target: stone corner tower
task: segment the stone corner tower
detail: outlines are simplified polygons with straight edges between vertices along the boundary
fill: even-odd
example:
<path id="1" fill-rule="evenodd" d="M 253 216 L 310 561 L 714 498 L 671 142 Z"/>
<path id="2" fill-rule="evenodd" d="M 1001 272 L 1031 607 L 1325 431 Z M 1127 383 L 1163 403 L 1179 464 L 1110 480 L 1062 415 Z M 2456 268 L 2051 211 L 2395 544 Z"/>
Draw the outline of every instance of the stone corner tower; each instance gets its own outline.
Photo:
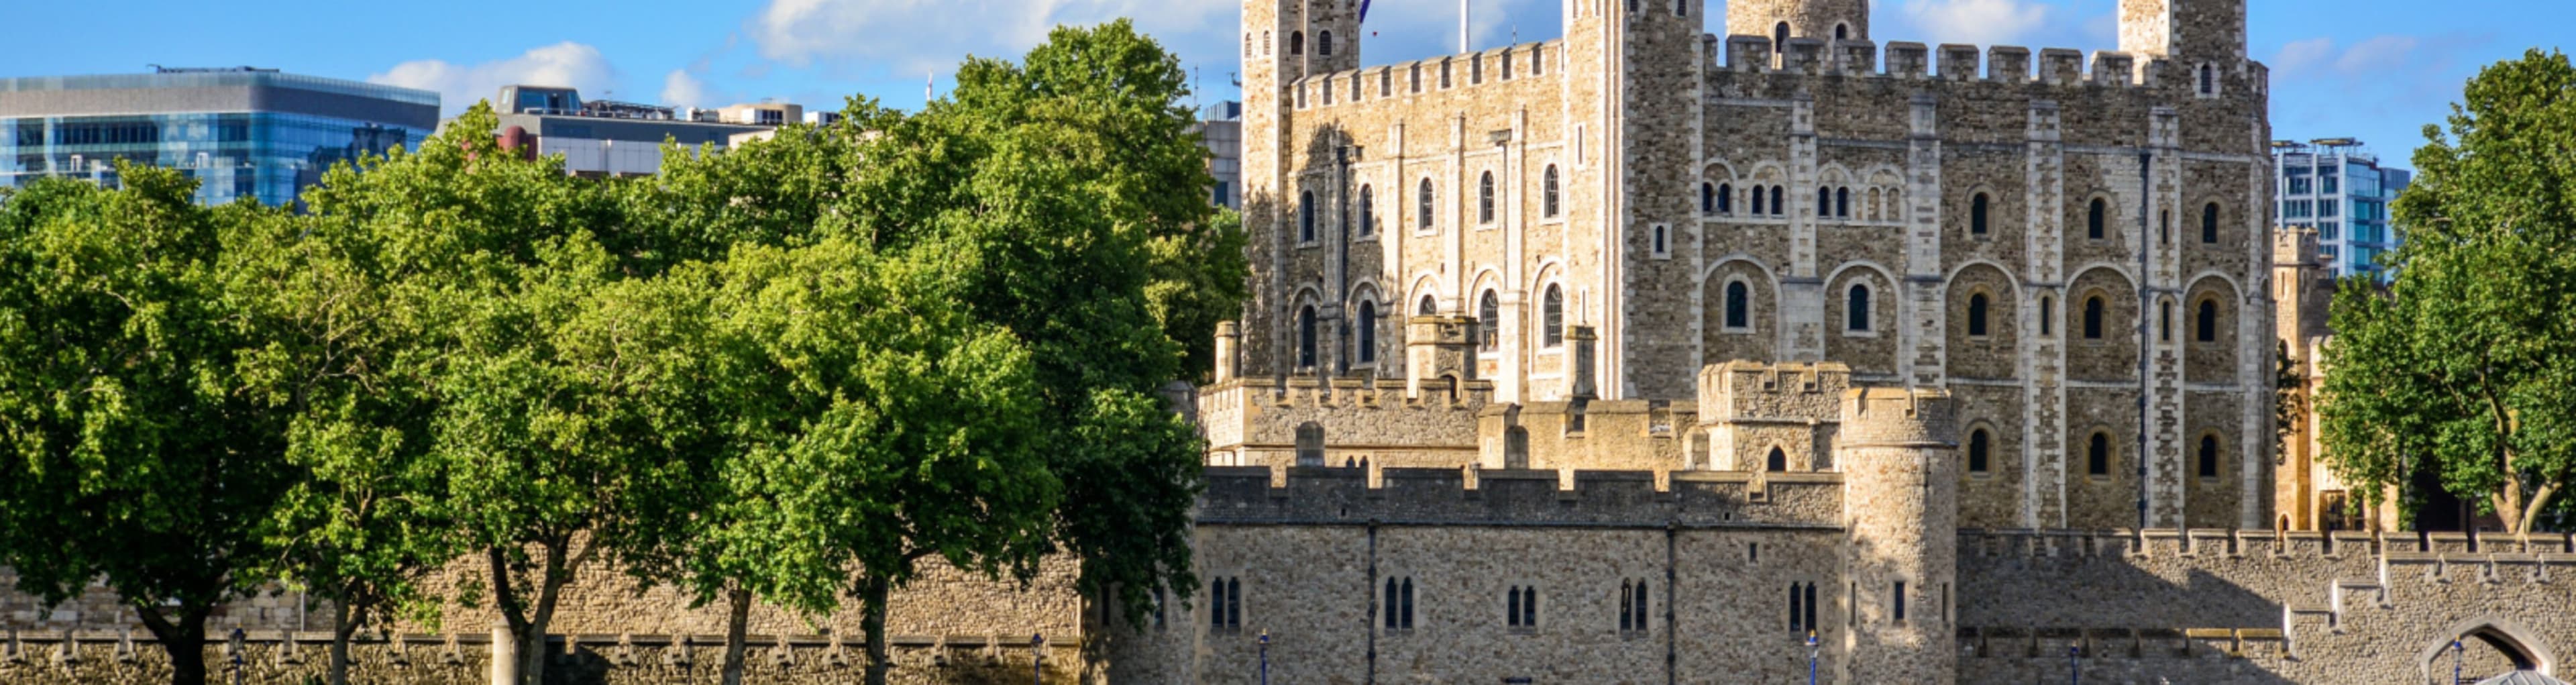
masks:
<path id="1" fill-rule="evenodd" d="M 2247 60 L 2247 0 L 2121 0 L 2119 14 L 2120 50 L 2144 57 L 2173 57 L 2230 62 Z"/>
<path id="2" fill-rule="evenodd" d="M 1851 540 L 1846 553 L 1854 622 L 1845 632 L 1848 682 L 1953 682 L 1956 678 L 1954 607 L 1957 562 L 1959 457 L 1954 401 L 1944 389 L 1863 386 L 1843 393 L 1835 457 L 1845 477 L 1845 518 Z"/>
<path id="3" fill-rule="evenodd" d="M 1727 4 L 1726 32 L 1731 35 L 1757 35 L 1773 38 L 1775 46 L 1787 39 L 1810 38 L 1828 41 L 1843 40 L 1869 40 L 1869 0 L 1730 0 Z"/>

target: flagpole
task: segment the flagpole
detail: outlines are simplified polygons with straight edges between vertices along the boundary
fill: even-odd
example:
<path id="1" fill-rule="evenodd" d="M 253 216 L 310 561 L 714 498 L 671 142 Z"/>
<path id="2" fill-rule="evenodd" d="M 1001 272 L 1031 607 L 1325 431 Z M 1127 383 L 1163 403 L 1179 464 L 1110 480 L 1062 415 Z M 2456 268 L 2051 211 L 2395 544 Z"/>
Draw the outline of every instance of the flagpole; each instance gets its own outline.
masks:
<path id="1" fill-rule="evenodd" d="M 1470 44 L 1469 21 L 1470 0 L 1460 0 L 1460 22 L 1459 27 L 1460 53 L 1471 52 Z"/>

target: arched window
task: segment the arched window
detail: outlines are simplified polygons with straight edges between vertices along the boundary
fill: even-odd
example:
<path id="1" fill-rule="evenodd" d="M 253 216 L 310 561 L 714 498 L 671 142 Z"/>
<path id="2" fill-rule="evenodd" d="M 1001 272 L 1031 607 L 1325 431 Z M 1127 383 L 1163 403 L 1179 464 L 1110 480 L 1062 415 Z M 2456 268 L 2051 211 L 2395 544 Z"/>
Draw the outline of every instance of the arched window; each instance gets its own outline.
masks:
<path id="1" fill-rule="evenodd" d="M 1479 196 L 1478 211 L 1479 223 L 1492 223 L 1495 217 L 1496 199 L 1496 187 L 1492 172 L 1483 172 L 1479 180 Z"/>
<path id="2" fill-rule="evenodd" d="M 1837 41 L 1848 40 L 1849 36 L 1849 26 L 1846 24 L 1837 24 L 1835 31 L 1835 38 Z"/>
<path id="3" fill-rule="evenodd" d="M 1255 57 L 1253 37 L 1248 31 L 1244 36 L 1243 45 L 1244 57 Z"/>
<path id="4" fill-rule="evenodd" d="M 1988 313 L 1989 307 L 1989 300 L 1987 295 L 1983 293 L 1976 293 L 1971 295 L 1968 305 L 1967 320 L 1968 334 L 1973 337 L 1984 337 L 1989 335 Z"/>
<path id="5" fill-rule="evenodd" d="M 2216 244 L 2219 240 L 2220 208 L 2217 203 L 2209 203 L 2204 206 L 2202 214 L 2201 227 L 2201 242 L 2205 244 Z"/>
<path id="6" fill-rule="evenodd" d="M 1546 166 L 1543 172 L 1542 197 L 1542 208 L 1543 216 L 1551 218 L 1558 216 L 1560 209 L 1559 191 L 1560 187 L 1558 168 L 1553 164 Z"/>
<path id="7" fill-rule="evenodd" d="M 2108 476 L 2110 472 L 2110 440 L 2106 433 L 2096 432 L 2089 438 L 2087 450 L 2087 462 L 2088 474 L 2096 476 Z"/>
<path id="8" fill-rule="evenodd" d="M 1420 300 L 1418 304 L 1416 314 L 1419 316 L 1432 316 L 1437 314 L 1437 302 L 1435 297 L 1431 295 L 1425 295 Z"/>
<path id="9" fill-rule="evenodd" d="M 2197 458 L 2197 471 L 2200 478 L 2209 479 L 2215 479 L 2219 477 L 2219 439 L 2213 435 L 2205 435 L 2200 440 Z"/>
<path id="10" fill-rule="evenodd" d="M 1289 42 L 1289 54 L 1294 55 L 1303 55 L 1304 40 L 1302 32 L 1292 32 Z"/>
<path id="11" fill-rule="evenodd" d="M 1716 193 L 1715 205 L 1716 211 L 1722 214 L 1732 214 L 1732 191 L 1731 184 L 1720 184 Z"/>
<path id="12" fill-rule="evenodd" d="M 2198 342 L 2207 343 L 2217 342 L 2218 312 L 2218 303 L 2213 299 L 2205 299 L 2198 304 L 2196 315 L 2195 337 Z"/>
<path id="13" fill-rule="evenodd" d="M 1865 201 L 1865 210 L 1866 219 L 1870 221 L 1879 221 L 1883 219 L 1882 189 L 1877 188 L 1870 188 Z"/>
<path id="14" fill-rule="evenodd" d="M 1785 44 L 1790 36 L 1790 25 L 1785 22 L 1780 22 L 1775 26 L 1773 46 L 1776 52 L 1785 53 Z"/>
<path id="15" fill-rule="evenodd" d="M 1377 312 L 1373 301 L 1364 299 L 1358 304 L 1357 321 L 1357 358 L 1360 363 L 1374 363 L 1377 357 L 1376 344 Z"/>
<path id="16" fill-rule="evenodd" d="M 1500 319 L 1498 293 L 1490 288 L 1480 296 L 1478 307 L 1478 327 L 1480 338 L 1479 346 L 1481 351 L 1492 351 L 1498 348 Z"/>
<path id="17" fill-rule="evenodd" d="M 1262 55 L 1267 55 L 1272 54 L 1273 48 L 1273 33 L 1266 31 L 1262 35 Z"/>
<path id="18" fill-rule="evenodd" d="M 1633 602 L 1636 595 L 1634 584 L 1623 578 L 1619 601 L 1619 619 L 1618 630 L 1622 632 L 1630 631 L 1634 628 L 1636 616 Z"/>
<path id="19" fill-rule="evenodd" d="M 1867 332 L 1871 330 L 1870 290 L 1863 284 L 1855 284 L 1848 289 L 1846 309 L 1847 319 L 1847 332 Z"/>
<path id="20" fill-rule="evenodd" d="M 2096 197 L 2089 205 L 2087 217 L 2087 237 L 2091 239 L 2104 239 L 2106 235 L 2107 217 L 2107 201 Z"/>
<path id="21" fill-rule="evenodd" d="M 1418 186 L 1418 216 L 1417 229 L 1422 230 L 1429 230 L 1435 226 L 1434 199 L 1433 185 L 1430 179 L 1424 178 Z"/>
<path id="22" fill-rule="evenodd" d="M 2208 65 L 2202 65 L 2199 70 L 2199 93 L 2206 95 L 2215 94 L 2216 87 L 2214 66 Z"/>
<path id="23" fill-rule="evenodd" d="M 1650 624 L 1648 582 L 1640 578 L 1635 585 L 1632 603 L 1635 615 L 1632 628 L 1639 631 L 1646 630 Z"/>
<path id="24" fill-rule="evenodd" d="M 1817 214 L 1820 218 L 1833 216 L 1832 199 L 1833 195 L 1831 187 L 1820 187 L 1818 193 L 1818 207 Z"/>
<path id="25" fill-rule="evenodd" d="M 2172 330 L 2174 324 L 2173 317 L 2173 303 L 2168 300 L 2159 302 L 2159 336 L 2161 342 L 2169 342 L 2173 341 Z"/>
<path id="26" fill-rule="evenodd" d="M 1334 44 L 1333 39 L 1333 35 L 1329 30 L 1319 31 L 1318 42 L 1318 53 L 1322 56 L 1329 56 L 1333 54 Z"/>
<path id="27" fill-rule="evenodd" d="M 1968 447 L 1968 470 L 1972 473 L 1987 473 L 1990 468 L 1992 438 L 1988 432 L 1981 428 L 1971 432 Z"/>
<path id="28" fill-rule="evenodd" d="M 1788 595 L 1789 621 L 1789 630 L 1793 633 L 1802 633 L 1806 631 L 1805 617 L 1801 610 L 1801 589 L 1798 583 L 1792 583 L 1789 588 Z"/>
<path id="29" fill-rule="evenodd" d="M 1310 191 L 1301 192 L 1298 211 L 1299 215 L 1300 243 L 1316 242 L 1315 212 L 1315 201 L 1314 194 Z"/>
<path id="30" fill-rule="evenodd" d="M 2158 237 L 2159 244 L 2170 244 L 2171 210 L 2164 210 L 2159 212 Z"/>
<path id="31" fill-rule="evenodd" d="M 1696 0 L 1676 0 L 1674 7 L 1674 11 L 1676 15 L 1686 17 L 1689 13 L 1689 5 Z"/>
<path id="32" fill-rule="evenodd" d="M 2039 303 L 2038 320 L 2040 324 L 2040 335 L 2045 336 L 2053 335 L 2053 298 L 2046 296 L 2041 296 Z"/>
<path id="33" fill-rule="evenodd" d="M 1373 191 L 1370 185 L 1363 185 L 1360 189 L 1358 200 L 1358 222 L 1357 231 L 1359 236 L 1366 237 L 1374 234 Z"/>
<path id="34" fill-rule="evenodd" d="M 1785 191 L 1785 186 L 1771 186 L 1771 205 L 1775 216 L 1786 216 Z"/>
<path id="35" fill-rule="evenodd" d="M 1713 214 L 1716 210 L 1716 194 L 1715 185 L 1703 181 L 1700 194 L 1701 211 L 1705 214 Z"/>
<path id="36" fill-rule="evenodd" d="M 1789 467 L 1785 451 L 1778 447 L 1773 447 L 1766 458 L 1766 470 L 1772 472 L 1786 472 Z"/>
<path id="37" fill-rule="evenodd" d="M 1742 282 L 1731 282 L 1726 285 L 1724 299 L 1724 326 L 1730 329 L 1742 329 L 1749 328 L 1749 288 Z"/>
<path id="38" fill-rule="evenodd" d="M 1835 216 L 1846 219 L 1850 217 L 1850 190 L 1847 186 L 1836 189 L 1835 200 Z"/>
<path id="39" fill-rule="evenodd" d="M 1544 347 L 1553 348 L 1560 346 L 1563 341 L 1564 300 L 1560 286 L 1556 284 L 1550 284 L 1544 292 L 1542 305 L 1543 319 L 1542 339 Z"/>
<path id="40" fill-rule="evenodd" d="M 2103 338 L 2103 327 L 2105 312 L 2105 302 L 2100 296 L 2088 298 L 2084 304 L 2083 317 L 2083 336 L 2089 340 L 2099 340 Z"/>
<path id="41" fill-rule="evenodd" d="M 1751 193 L 1752 214 L 1761 215 L 1766 213 L 1765 194 L 1761 186 L 1754 186 Z"/>
<path id="42" fill-rule="evenodd" d="M 1310 368 L 1317 365 L 1318 349 L 1318 324 L 1315 310 L 1310 306 L 1301 309 L 1298 315 L 1298 366 L 1302 368 Z"/>
<path id="43" fill-rule="evenodd" d="M 1988 195 L 1981 192 L 1973 196 L 1971 203 L 1971 235 L 1987 235 L 1990 230 L 1989 218 L 1990 214 L 1990 201 Z"/>

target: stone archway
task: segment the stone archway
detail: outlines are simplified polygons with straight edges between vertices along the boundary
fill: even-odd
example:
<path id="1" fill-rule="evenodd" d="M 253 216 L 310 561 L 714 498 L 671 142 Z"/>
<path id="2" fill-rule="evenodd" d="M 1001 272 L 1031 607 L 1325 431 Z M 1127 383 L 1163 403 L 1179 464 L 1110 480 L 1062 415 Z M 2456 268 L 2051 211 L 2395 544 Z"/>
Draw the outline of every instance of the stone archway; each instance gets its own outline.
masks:
<path id="1" fill-rule="evenodd" d="M 2418 663 L 2428 682 L 2449 675 L 2456 660 L 2467 661 L 2466 656 L 2454 653 L 2456 642 L 2461 652 L 2481 654 L 2484 661 L 2509 663 L 2512 670 L 2536 672 L 2545 675 L 2554 675 L 2557 662 L 2550 646 L 2518 622 L 2498 617 L 2479 617 L 2455 623 L 2443 632 L 2442 637 L 2419 653 Z M 2481 673 L 2470 675 L 2493 676 L 2499 673 Z M 2479 670 L 2493 670 L 2492 665 Z"/>

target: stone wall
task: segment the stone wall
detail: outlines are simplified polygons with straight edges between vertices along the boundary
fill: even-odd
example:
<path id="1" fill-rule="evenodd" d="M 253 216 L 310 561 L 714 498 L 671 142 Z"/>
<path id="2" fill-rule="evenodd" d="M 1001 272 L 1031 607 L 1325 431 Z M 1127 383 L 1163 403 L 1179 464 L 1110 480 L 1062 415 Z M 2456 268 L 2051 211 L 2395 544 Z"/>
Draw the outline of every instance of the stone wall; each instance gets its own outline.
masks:
<path id="1" fill-rule="evenodd" d="M 722 666 L 722 635 L 572 635 L 552 641 L 546 681 L 560 685 L 717 684 Z M 0 648 L 0 681 L 23 685 L 150 685 L 169 682 L 168 656 L 150 637 L 121 633 L 84 632 L 11 634 Z M 350 682 L 409 685 L 489 685 L 488 634 L 405 634 L 368 638 L 353 644 Z M 895 666 L 889 681 L 911 685 L 1003 685 L 1029 682 L 1037 666 L 1025 637 L 998 643 L 983 639 L 890 641 Z M 306 685 L 321 681 L 329 668 L 328 634 L 250 630 L 241 642 L 218 641 L 204 650 L 211 680 L 249 685 Z M 861 680 L 866 659 L 863 645 L 819 635 L 753 635 L 746 656 L 746 682 L 768 685 L 815 685 Z M 1056 642 L 1047 648 L 1045 682 L 1078 683 L 1084 663 L 1078 646 Z"/>

